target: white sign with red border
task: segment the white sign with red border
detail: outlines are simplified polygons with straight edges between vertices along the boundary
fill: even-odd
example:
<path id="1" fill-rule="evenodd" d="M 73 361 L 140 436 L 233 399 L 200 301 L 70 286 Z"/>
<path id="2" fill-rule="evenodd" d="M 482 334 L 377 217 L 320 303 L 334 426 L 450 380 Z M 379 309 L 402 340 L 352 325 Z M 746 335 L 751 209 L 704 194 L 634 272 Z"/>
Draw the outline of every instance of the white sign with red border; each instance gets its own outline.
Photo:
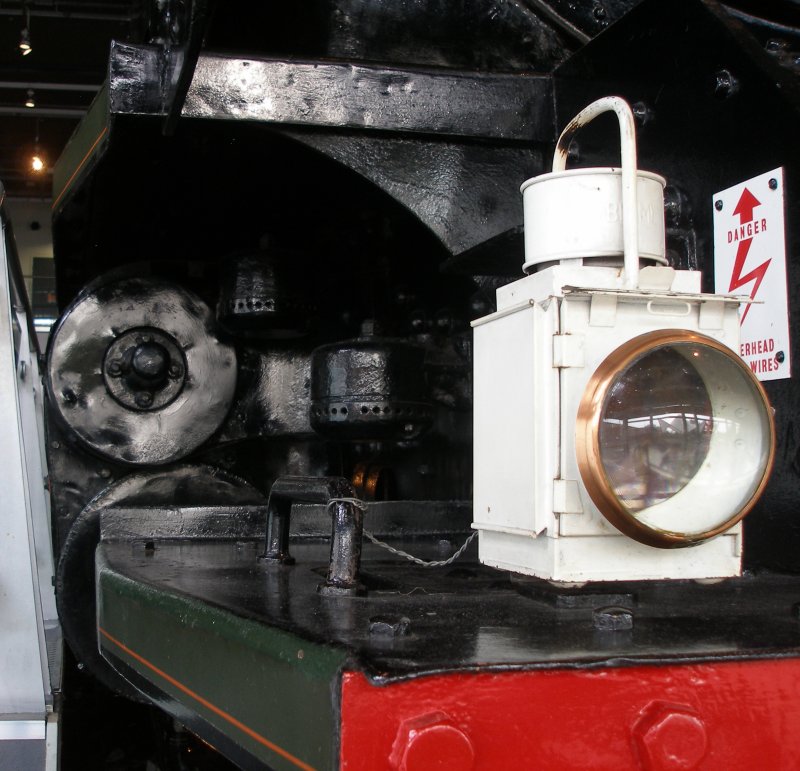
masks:
<path id="1" fill-rule="evenodd" d="M 713 195 L 715 283 L 715 293 L 743 295 L 754 302 L 742 306 L 740 311 L 741 327 L 740 354 L 761 381 L 791 377 L 789 325 L 787 294 L 783 168 L 777 168 Z"/>

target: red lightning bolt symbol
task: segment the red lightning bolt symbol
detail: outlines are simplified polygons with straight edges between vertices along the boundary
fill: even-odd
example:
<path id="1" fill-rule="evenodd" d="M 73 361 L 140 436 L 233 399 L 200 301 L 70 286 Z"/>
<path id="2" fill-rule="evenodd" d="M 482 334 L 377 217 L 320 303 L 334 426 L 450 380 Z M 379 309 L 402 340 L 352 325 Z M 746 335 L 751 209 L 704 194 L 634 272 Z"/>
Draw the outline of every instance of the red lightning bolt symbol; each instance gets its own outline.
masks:
<path id="1" fill-rule="evenodd" d="M 742 271 L 753 239 L 751 237 L 740 241 L 738 246 L 728 291 L 731 292 L 752 281 L 754 282 L 750 296 L 751 300 L 755 298 L 771 261 L 769 259 L 742 277 Z M 734 215 L 739 215 L 740 225 L 753 220 L 753 209 L 761 204 L 750 191 L 745 188 L 734 210 Z M 745 309 L 741 319 L 743 323 L 752 305 L 748 304 Z"/>

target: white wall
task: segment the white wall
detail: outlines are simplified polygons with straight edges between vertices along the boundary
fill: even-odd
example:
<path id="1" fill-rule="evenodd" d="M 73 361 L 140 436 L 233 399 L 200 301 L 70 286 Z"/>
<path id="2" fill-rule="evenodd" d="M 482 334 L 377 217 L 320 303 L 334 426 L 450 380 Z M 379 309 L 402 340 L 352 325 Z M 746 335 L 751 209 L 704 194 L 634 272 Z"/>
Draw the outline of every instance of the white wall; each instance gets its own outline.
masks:
<path id="1" fill-rule="evenodd" d="M 31 294 L 32 271 L 32 262 L 34 257 L 53 257 L 52 231 L 51 224 L 51 200 L 34 198 L 6 198 L 6 207 L 13 226 L 18 251 L 28 293 Z M 38 223 L 38 230 L 34 224 Z"/>

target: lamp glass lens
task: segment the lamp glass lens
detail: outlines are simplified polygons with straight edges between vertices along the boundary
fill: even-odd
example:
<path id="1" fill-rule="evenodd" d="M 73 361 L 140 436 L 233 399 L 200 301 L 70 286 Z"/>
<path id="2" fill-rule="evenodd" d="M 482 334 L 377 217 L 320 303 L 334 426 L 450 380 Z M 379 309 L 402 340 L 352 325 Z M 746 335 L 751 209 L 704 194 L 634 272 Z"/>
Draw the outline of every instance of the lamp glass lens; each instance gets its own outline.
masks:
<path id="1" fill-rule="evenodd" d="M 748 367 L 731 349 L 710 337 L 682 330 L 664 330 L 641 335 L 610 354 L 597 370 L 579 410 L 578 435 L 590 438 L 579 446 L 578 461 L 585 485 L 602 514 L 622 532 L 649 545 L 669 547 L 690 545 L 727 531 L 748 512 L 767 482 L 774 455 L 774 430 L 771 409 L 762 387 Z"/>
<path id="2" fill-rule="evenodd" d="M 686 486 L 694 477 L 708 455 L 714 424 L 711 401 L 703 380 L 691 360 L 670 345 L 652 351 L 642 356 L 620 373 L 608 392 L 599 427 L 599 441 L 604 469 L 614 493 L 634 513 L 667 500 Z"/>

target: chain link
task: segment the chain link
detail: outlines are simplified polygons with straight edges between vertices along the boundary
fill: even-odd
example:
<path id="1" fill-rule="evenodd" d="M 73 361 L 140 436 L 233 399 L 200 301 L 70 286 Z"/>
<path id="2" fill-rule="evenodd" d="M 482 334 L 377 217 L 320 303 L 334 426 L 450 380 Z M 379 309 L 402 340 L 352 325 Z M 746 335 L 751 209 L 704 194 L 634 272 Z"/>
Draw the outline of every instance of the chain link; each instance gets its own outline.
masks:
<path id="1" fill-rule="evenodd" d="M 376 537 L 367 530 L 363 530 L 363 535 L 367 537 L 372 543 L 412 562 L 426 568 L 447 566 L 451 564 L 463 555 L 469 545 L 478 536 L 477 532 L 472 533 L 452 556 L 444 560 L 424 560 L 392 546 Z M 338 503 L 349 504 L 365 512 L 368 504 L 360 499 L 351 497 L 330 498 L 327 503 L 328 508 Z"/>
<path id="2" fill-rule="evenodd" d="M 450 558 L 443 560 L 427 561 L 412 555 L 402 550 L 393 547 L 385 542 L 381 541 L 368 531 L 364 530 L 363 533 L 372 543 L 383 548 L 416 564 L 427 568 L 448 566 L 458 559 L 462 555 L 469 545 L 477 536 L 477 532 L 471 534 L 454 554 Z"/>

